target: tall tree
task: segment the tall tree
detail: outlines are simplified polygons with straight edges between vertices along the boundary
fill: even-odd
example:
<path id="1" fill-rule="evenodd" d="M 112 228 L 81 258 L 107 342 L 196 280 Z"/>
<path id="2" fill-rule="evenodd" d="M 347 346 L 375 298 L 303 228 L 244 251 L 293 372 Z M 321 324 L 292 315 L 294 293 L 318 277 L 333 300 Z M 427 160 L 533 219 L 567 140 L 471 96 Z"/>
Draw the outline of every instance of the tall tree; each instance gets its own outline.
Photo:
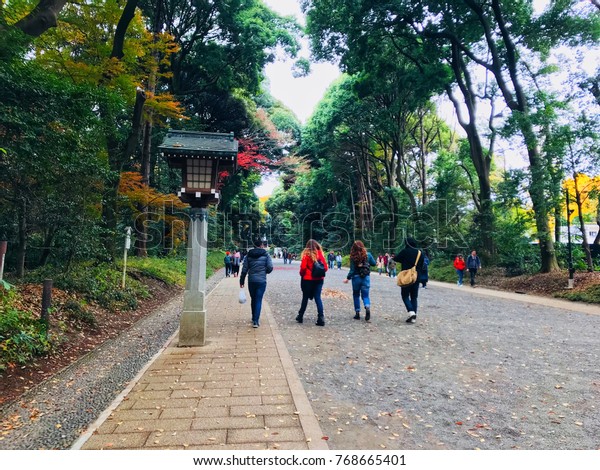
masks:
<path id="1" fill-rule="evenodd" d="M 525 63 L 528 52 L 539 52 L 542 59 L 550 47 L 566 39 L 573 41 L 595 39 L 598 16 L 585 12 L 581 16 L 573 7 L 576 2 L 567 0 L 551 4 L 545 15 L 535 17 L 531 6 L 525 1 L 512 2 L 468 0 L 462 1 L 417 1 L 397 0 L 380 4 L 364 1 L 325 1 L 304 3 L 309 13 L 308 25 L 313 37 L 313 44 L 317 50 L 342 57 L 342 62 L 353 54 L 367 32 L 379 31 L 379 37 L 389 37 L 406 56 L 415 58 L 416 62 L 427 63 L 429 59 L 413 51 L 423 44 L 437 44 L 437 56 L 452 64 L 459 85 L 467 70 L 460 63 L 472 63 L 488 71 L 493 77 L 527 150 L 531 177 L 530 194 L 534 208 L 542 261 L 542 272 L 558 269 L 552 238 L 549 233 L 548 218 L 551 208 L 547 203 L 548 179 L 540 153 L 540 141 L 532 116 L 531 100 L 527 93 L 527 76 L 533 63 Z M 462 92 L 467 105 L 472 94 L 467 88 Z M 475 167 L 486 161 L 474 158 Z M 460 68 L 460 75 L 456 73 L 456 67 Z"/>

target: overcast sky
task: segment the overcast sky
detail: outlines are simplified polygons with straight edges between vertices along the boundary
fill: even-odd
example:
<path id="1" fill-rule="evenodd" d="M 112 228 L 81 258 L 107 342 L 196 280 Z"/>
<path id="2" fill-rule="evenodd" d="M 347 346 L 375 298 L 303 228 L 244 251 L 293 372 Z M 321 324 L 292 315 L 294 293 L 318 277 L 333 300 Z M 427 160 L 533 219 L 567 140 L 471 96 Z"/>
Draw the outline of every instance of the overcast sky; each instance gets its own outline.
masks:
<path id="1" fill-rule="evenodd" d="M 270 89 L 273 96 L 280 100 L 294 112 L 303 124 L 313 112 L 315 107 L 322 97 L 329 86 L 340 74 L 339 69 L 334 64 L 316 63 L 311 64 L 311 75 L 301 78 L 293 78 L 292 73 L 292 67 L 295 61 L 291 60 L 278 61 L 266 67 L 266 74 L 270 82 Z M 301 24 L 305 22 L 299 5 L 296 0 L 262 0 L 266 5 L 279 14 L 296 16 Z M 303 57 L 310 58 L 308 44 L 304 44 L 303 51 L 299 54 Z"/>

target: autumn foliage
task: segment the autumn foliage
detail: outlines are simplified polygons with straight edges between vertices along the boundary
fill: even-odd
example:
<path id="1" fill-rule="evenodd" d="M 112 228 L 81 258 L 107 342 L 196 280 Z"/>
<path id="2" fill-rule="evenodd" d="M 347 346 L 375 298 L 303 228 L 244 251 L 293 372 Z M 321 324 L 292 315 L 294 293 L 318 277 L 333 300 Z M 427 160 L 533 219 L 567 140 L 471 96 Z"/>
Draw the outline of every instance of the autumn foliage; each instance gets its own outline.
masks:
<path id="1" fill-rule="evenodd" d="M 273 159 L 263 154 L 258 146 L 252 139 L 240 138 L 239 141 L 238 166 L 243 169 L 250 170 L 255 170 L 261 173 L 270 172 L 275 163 Z"/>

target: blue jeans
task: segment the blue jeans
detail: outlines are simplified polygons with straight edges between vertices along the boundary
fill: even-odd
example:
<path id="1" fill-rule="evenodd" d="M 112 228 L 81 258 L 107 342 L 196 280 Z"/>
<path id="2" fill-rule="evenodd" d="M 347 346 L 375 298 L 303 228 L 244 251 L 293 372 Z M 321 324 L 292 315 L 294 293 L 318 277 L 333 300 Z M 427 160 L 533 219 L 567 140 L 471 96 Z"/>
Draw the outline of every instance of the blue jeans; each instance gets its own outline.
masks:
<path id="1" fill-rule="evenodd" d="M 458 275 L 458 285 L 462 285 L 463 284 L 463 280 L 464 272 L 463 270 L 456 269 L 456 271 Z"/>
<path id="2" fill-rule="evenodd" d="M 361 308 L 360 303 L 360 299 L 362 296 L 363 303 L 365 308 L 370 307 L 370 300 L 369 296 L 370 286 L 370 276 L 368 275 L 362 278 L 359 276 L 353 276 L 352 280 L 352 284 L 354 305 L 355 312 L 360 312 Z"/>
<path id="3" fill-rule="evenodd" d="M 251 299 L 251 303 L 252 319 L 253 322 L 259 322 L 262 306 L 262 300 L 266 289 L 267 283 L 258 283 L 248 281 L 248 288 Z"/>
<path id="4" fill-rule="evenodd" d="M 401 287 L 401 296 L 406 308 L 408 312 L 412 312 L 417 313 L 418 303 L 418 298 L 419 282 L 415 282 L 414 284 L 405 287 Z"/>
<path id="5" fill-rule="evenodd" d="M 314 298 L 317 309 L 318 319 L 323 319 L 324 315 L 324 310 L 321 295 L 324 282 L 323 280 L 315 281 L 302 279 L 301 282 L 301 287 L 303 296 L 300 309 L 298 313 L 301 318 L 306 310 L 308 302 L 310 299 Z"/>

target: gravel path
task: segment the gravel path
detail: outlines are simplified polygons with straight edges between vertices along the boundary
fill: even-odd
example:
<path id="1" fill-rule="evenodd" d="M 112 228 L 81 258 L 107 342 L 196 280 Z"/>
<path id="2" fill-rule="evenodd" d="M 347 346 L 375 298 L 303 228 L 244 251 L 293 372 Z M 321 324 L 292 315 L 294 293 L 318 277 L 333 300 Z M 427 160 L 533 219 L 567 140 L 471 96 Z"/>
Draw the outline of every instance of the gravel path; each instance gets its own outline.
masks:
<path id="1" fill-rule="evenodd" d="M 405 324 L 406 312 L 394 281 L 384 276 L 372 275 L 372 323 L 354 320 L 351 285 L 341 283 L 348 270 L 328 272 L 324 288 L 326 327 L 315 327 L 316 306 L 310 302 L 303 325 L 294 321 L 301 300 L 298 264 L 286 265 L 279 261 L 269 279 L 266 297 L 280 329 L 331 449 L 600 449 L 600 316 L 477 295 L 469 286 L 459 290 L 433 286 L 420 290 L 419 318 L 415 325 Z"/>
<path id="2" fill-rule="evenodd" d="M 599 365 L 600 316 L 477 295 L 469 286 L 459 291 L 436 286 L 420 291 L 419 319 L 415 325 L 405 324 L 406 313 L 394 282 L 385 276 L 372 275 L 372 323 L 354 320 L 350 285 L 341 283 L 347 270 L 328 272 L 324 292 L 326 327 L 315 327 L 316 309 L 311 302 L 302 325 L 293 321 L 301 300 L 297 262 L 289 266 L 275 259 L 275 271 L 269 277 L 266 297 L 331 449 L 600 449 L 600 369 Z M 0 449 L 67 449 L 110 404 L 144 365 L 161 349 L 178 327 L 181 299 L 177 299 L 32 391 L 19 402 L 0 411 Z M 222 270 L 209 280 L 207 292 L 223 277 Z"/>
<path id="3" fill-rule="evenodd" d="M 0 410 L 0 445 L 0 449 L 25 450 L 54 449 L 68 449 L 87 427 L 95 421 L 157 352 L 162 349 L 178 328 L 183 296 L 179 296 L 137 323 L 117 337 L 105 343 L 49 380 L 31 390 L 16 402 Z M 207 293 L 224 277 L 224 270 L 220 270 L 207 281 Z"/>

